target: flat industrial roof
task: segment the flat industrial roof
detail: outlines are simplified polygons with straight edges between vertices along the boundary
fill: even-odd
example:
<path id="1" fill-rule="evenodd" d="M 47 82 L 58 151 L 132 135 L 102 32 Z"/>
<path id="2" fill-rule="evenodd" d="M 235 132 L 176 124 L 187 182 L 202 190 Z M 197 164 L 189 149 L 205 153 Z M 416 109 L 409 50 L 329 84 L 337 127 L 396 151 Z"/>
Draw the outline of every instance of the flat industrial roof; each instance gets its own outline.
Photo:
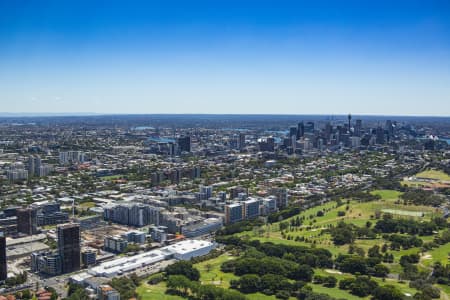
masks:
<path id="1" fill-rule="evenodd" d="M 207 247 L 212 246 L 212 243 L 207 241 L 199 240 L 186 240 L 164 247 L 165 248 L 175 254 L 184 254 L 200 249 Z"/>
<path id="2" fill-rule="evenodd" d="M 128 272 L 144 266 L 150 265 L 166 259 L 173 254 L 178 254 L 182 255 L 202 248 L 209 247 L 213 245 L 211 242 L 198 240 L 185 240 L 175 244 L 128 257 L 122 257 L 109 261 L 103 263 L 98 266 L 92 268 L 87 272 L 96 276 L 107 276 L 122 272 Z"/>

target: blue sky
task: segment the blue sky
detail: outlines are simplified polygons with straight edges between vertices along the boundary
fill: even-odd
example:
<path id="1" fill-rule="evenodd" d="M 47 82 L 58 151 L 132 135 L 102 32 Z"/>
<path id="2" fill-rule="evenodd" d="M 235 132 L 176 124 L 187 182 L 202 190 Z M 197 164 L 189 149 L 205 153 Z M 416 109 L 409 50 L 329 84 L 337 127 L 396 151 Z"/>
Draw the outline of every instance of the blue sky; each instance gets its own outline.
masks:
<path id="1" fill-rule="evenodd" d="M 369 114 L 450 115 L 450 1 L 360 1 L 233 1 L 33 1 L 0 1 L 0 112 L 86 112 L 109 113 L 270 113 L 293 114 Z"/>

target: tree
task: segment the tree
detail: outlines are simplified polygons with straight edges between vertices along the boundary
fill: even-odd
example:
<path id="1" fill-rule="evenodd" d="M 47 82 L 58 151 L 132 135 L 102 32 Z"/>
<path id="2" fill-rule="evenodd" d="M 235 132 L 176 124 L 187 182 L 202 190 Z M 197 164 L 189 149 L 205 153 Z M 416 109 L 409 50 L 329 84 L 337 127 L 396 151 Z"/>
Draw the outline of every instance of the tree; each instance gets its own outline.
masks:
<path id="1" fill-rule="evenodd" d="M 276 298 L 279 299 L 285 299 L 285 300 L 289 299 L 290 295 L 289 291 L 281 290 L 276 293 Z"/>
<path id="2" fill-rule="evenodd" d="M 368 256 L 371 257 L 376 257 L 381 258 L 380 249 L 381 248 L 377 245 L 375 245 L 369 249 L 368 252 Z"/>
<path id="3" fill-rule="evenodd" d="M 373 270 L 372 275 L 376 277 L 382 277 L 382 278 L 386 277 L 389 273 L 389 268 L 382 264 L 378 264 L 374 266 Z"/>
<path id="4" fill-rule="evenodd" d="M 312 268 L 308 265 L 304 264 L 300 265 L 298 267 L 295 271 L 294 275 L 291 275 L 290 278 L 303 281 L 306 282 L 310 282 L 312 279 L 314 272 Z"/>
<path id="5" fill-rule="evenodd" d="M 254 293 L 260 290 L 260 280 L 259 276 L 252 274 L 246 274 L 241 277 L 239 281 L 239 288 L 241 292 L 246 293 Z"/>
<path id="6" fill-rule="evenodd" d="M 371 293 L 378 285 L 376 281 L 370 279 L 369 277 L 365 276 L 358 276 L 355 280 L 351 285 L 350 288 L 350 292 L 355 295 L 361 297 L 365 297 L 371 294 Z"/>
<path id="7" fill-rule="evenodd" d="M 384 286 L 380 286 L 376 288 L 375 289 L 372 293 L 372 299 L 375 300 L 402 300 L 404 297 L 401 291 L 396 288 L 395 286 L 390 285 L 386 285 Z"/>
<path id="8" fill-rule="evenodd" d="M 324 278 L 323 286 L 330 288 L 334 288 L 336 285 L 338 281 L 335 277 L 331 276 L 328 276 Z"/>
<path id="9" fill-rule="evenodd" d="M 165 271 L 168 276 L 171 275 L 182 275 L 186 276 L 189 280 L 194 281 L 198 281 L 200 277 L 200 273 L 197 269 L 193 267 L 191 262 L 185 261 L 179 261 L 169 266 L 165 269 Z"/>
<path id="10" fill-rule="evenodd" d="M 188 290 L 191 286 L 191 281 L 186 277 L 182 275 L 169 275 L 167 281 L 167 287 L 171 289 L 177 290 L 181 290 L 186 296 Z"/>
<path id="11" fill-rule="evenodd" d="M 131 279 L 127 277 L 116 277 L 118 278 L 113 278 L 111 282 L 110 283 L 111 287 L 112 287 L 118 291 L 123 299 L 129 299 L 134 297 L 135 295 L 135 291 L 137 287 L 135 284 L 135 282 Z"/>

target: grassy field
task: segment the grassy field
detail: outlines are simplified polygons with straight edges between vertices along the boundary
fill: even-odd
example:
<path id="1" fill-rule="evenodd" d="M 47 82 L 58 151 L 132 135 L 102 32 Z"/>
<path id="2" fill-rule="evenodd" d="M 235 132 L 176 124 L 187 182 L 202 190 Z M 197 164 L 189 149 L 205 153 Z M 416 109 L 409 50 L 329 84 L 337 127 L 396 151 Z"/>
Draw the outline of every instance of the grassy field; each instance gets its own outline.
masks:
<path id="1" fill-rule="evenodd" d="M 433 179 L 443 181 L 450 181 L 450 175 L 447 174 L 442 171 L 436 170 L 427 170 L 416 174 L 417 179 L 418 178 L 422 178 Z"/>
<path id="2" fill-rule="evenodd" d="M 403 194 L 403 193 L 398 191 L 392 190 L 374 190 L 376 191 L 372 191 L 371 194 L 380 196 L 382 200 L 396 200 L 400 197 L 399 196 Z"/>
<path id="3" fill-rule="evenodd" d="M 397 201 L 402 192 L 387 190 L 378 190 L 371 193 L 382 196 L 380 200 L 371 202 L 343 201 L 343 205 L 337 207 L 337 202 L 330 202 L 318 207 L 312 208 L 300 213 L 299 217 L 306 217 L 301 228 L 296 227 L 285 231 L 285 236 L 291 236 L 291 240 L 283 237 L 280 231 L 280 223 L 269 224 L 262 227 L 263 230 L 254 230 L 237 234 L 244 238 L 257 239 L 263 242 L 281 243 L 285 244 L 310 246 L 314 243 L 316 247 L 328 249 L 334 256 L 348 251 L 348 245 L 336 246 L 332 243 L 330 234 L 320 232 L 331 224 L 335 225 L 341 221 L 365 227 L 368 221 L 375 225 L 376 221 L 374 217 L 376 211 L 393 210 L 405 212 L 405 216 L 397 215 L 397 217 L 413 218 L 419 220 L 428 220 L 438 212 L 433 208 L 422 206 L 409 206 L 401 204 Z M 229 289 L 229 281 L 238 277 L 231 273 L 223 273 L 220 269 L 221 263 L 236 258 L 226 253 L 216 258 L 196 264 L 201 274 L 200 281 L 204 284 L 213 284 Z M 165 295 L 165 284 L 149 285 L 145 283 L 137 290 L 143 299 L 183 299 L 177 296 Z M 448 253 L 450 253 L 450 243 L 427 253 L 432 259 L 421 259 L 421 268 L 429 267 L 434 261 L 448 262 Z M 352 300 L 361 299 L 345 291 L 335 288 L 327 288 L 317 284 L 310 284 L 315 292 L 324 293 L 334 297 Z M 401 256 L 420 252 L 420 248 L 413 248 L 405 250 L 388 251 L 394 255 L 394 263 L 388 265 L 392 273 L 397 274 L 402 271 L 399 261 Z M 396 286 L 405 294 L 413 295 L 418 291 L 409 287 L 407 282 L 402 283 L 392 279 L 382 280 L 378 278 L 374 278 L 380 285 L 391 284 Z M 374 245 L 381 245 L 386 242 L 381 238 L 370 240 L 356 240 L 355 245 L 362 248 L 366 251 Z M 338 280 L 354 276 L 350 274 L 340 274 L 320 269 L 315 269 L 315 275 L 334 275 Z M 246 295 L 248 299 L 276 299 L 275 296 L 268 296 L 258 293 Z M 304 238 L 309 241 L 295 241 L 296 236 Z M 337 216 L 339 211 L 345 211 L 345 216 L 341 217 Z M 423 237 L 424 241 L 431 241 L 433 237 Z M 319 211 L 324 211 L 324 216 L 316 216 Z M 297 217 L 295 216 L 282 222 L 284 222 Z M 416 216 L 423 213 L 423 217 Z M 447 290 L 447 287 L 440 287 Z"/>
<path id="4" fill-rule="evenodd" d="M 450 175 L 438 170 L 427 170 L 414 175 L 418 179 L 416 180 L 410 178 L 402 181 L 401 184 L 406 185 L 412 187 L 424 187 L 437 188 L 448 187 L 450 182 Z M 433 181 L 423 181 L 418 178 L 425 179 L 429 179 Z"/>
<path id="5" fill-rule="evenodd" d="M 213 284 L 225 288 L 229 288 L 229 281 L 240 278 L 231 273 L 225 273 L 220 270 L 220 267 L 223 262 L 236 258 L 226 253 L 213 259 L 195 264 L 195 267 L 199 270 L 201 275 L 200 280 L 201 284 Z M 177 296 L 165 294 L 166 288 L 166 283 L 162 282 L 155 285 L 150 285 L 147 283 L 148 279 L 146 279 L 137 290 L 140 297 L 144 300 L 162 299 L 165 300 L 179 300 L 184 298 Z M 261 293 L 256 293 L 254 294 L 246 294 L 246 297 L 250 300 L 268 299 L 275 300 L 275 296 L 268 296 Z"/>
<path id="6" fill-rule="evenodd" d="M 332 243 L 330 234 L 321 233 L 322 229 L 326 228 L 330 225 L 335 225 L 341 221 L 354 224 L 358 226 L 366 226 L 366 222 L 371 222 L 372 226 L 377 222 L 374 218 L 375 212 L 385 210 L 398 212 L 397 217 L 402 217 L 414 218 L 421 220 L 429 220 L 434 215 L 438 213 L 435 209 L 425 206 L 417 206 L 398 204 L 397 200 L 401 193 L 396 191 L 388 190 L 377 190 L 372 193 L 382 196 L 379 201 L 365 202 L 351 201 L 337 208 L 337 202 L 330 202 L 318 207 L 311 208 L 299 214 L 300 217 L 306 217 L 302 227 L 285 230 L 285 235 L 291 237 L 290 240 L 282 237 L 279 226 L 279 222 L 264 226 L 262 231 L 257 230 L 244 232 L 238 235 L 266 242 L 280 243 L 292 245 L 302 245 L 309 246 L 313 243 L 318 247 L 322 247 L 326 248 L 334 255 L 341 253 L 346 253 L 348 249 L 348 245 L 340 246 L 336 246 Z M 380 238 L 370 240 L 364 239 L 360 240 L 356 240 L 355 245 L 362 248 L 366 251 L 374 245 L 382 245 L 385 241 Z M 420 252 L 418 248 L 391 252 L 397 261 L 402 255 Z M 309 242 L 297 241 L 294 240 L 298 237 L 306 239 Z M 345 211 L 345 216 L 341 217 L 337 216 L 339 211 Z M 324 216 L 317 217 L 317 211 L 324 211 Z M 296 216 L 283 221 L 289 221 L 296 218 Z"/>
<path id="7" fill-rule="evenodd" d="M 229 282 L 234 279 L 238 279 L 238 277 L 231 273 L 225 273 L 220 270 L 220 266 L 226 261 L 237 258 L 224 253 L 223 255 L 213 259 L 196 264 L 195 263 L 195 267 L 200 271 L 201 276 L 200 280 L 202 284 L 213 284 L 227 288 L 229 287 Z"/>
<path id="8" fill-rule="evenodd" d="M 172 295 L 168 295 L 165 293 L 166 289 L 166 286 L 165 281 L 155 285 L 150 285 L 145 282 L 146 283 L 143 283 L 138 287 L 137 292 L 140 297 L 140 299 L 145 300 L 161 299 L 162 300 L 180 300 L 185 299 L 179 296 Z"/>
<path id="9" fill-rule="evenodd" d="M 88 202 L 80 203 L 78 206 L 83 209 L 88 209 L 94 207 L 95 207 L 96 203 L 95 205 L 95 202 L 90 201 Z"/>
<path id="10" fill-rule="evenodd" d="M 431 266 L 436 262 L 440 262 L 444 265 L 448 264 L 450 263 L 449 259 L 450 249 L 450 243 L 441 246 L 426 253 L 425 254 L 421 261 L 423 265 L 427 266 Z"/>
<path id="11" fill-rule="evenodd" d="M 341 290 L 337 287 L 333 288 L 328 288 L 318 284 L 313 284 L 309 285 L 311 286 L 314 292 L 321 293 L 329 295 L 338 299 L 356 300 L 361 299 L 370 299 L 370 297 L 366 297 L 364 298 L 353 295 L 348 292 L 349 291 Z"/>

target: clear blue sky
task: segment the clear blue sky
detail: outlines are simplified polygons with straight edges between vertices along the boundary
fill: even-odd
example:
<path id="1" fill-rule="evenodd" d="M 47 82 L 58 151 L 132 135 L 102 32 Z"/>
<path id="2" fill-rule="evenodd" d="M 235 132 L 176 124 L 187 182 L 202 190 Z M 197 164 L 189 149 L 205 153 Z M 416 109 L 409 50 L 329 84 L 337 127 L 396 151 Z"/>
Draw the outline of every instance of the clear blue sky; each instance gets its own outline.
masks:
<path id="1" fill-rule="evenodd" d="M 416 0 L 295 1 L 195 0 L 169 1 L 92 1 L 51 1 L 15 0 L 0 2 L 0 112 L 87 112 L 110 113 L 223 113 L 344 114 L 391 114 L 450 115 L 450 1 Z"/>

